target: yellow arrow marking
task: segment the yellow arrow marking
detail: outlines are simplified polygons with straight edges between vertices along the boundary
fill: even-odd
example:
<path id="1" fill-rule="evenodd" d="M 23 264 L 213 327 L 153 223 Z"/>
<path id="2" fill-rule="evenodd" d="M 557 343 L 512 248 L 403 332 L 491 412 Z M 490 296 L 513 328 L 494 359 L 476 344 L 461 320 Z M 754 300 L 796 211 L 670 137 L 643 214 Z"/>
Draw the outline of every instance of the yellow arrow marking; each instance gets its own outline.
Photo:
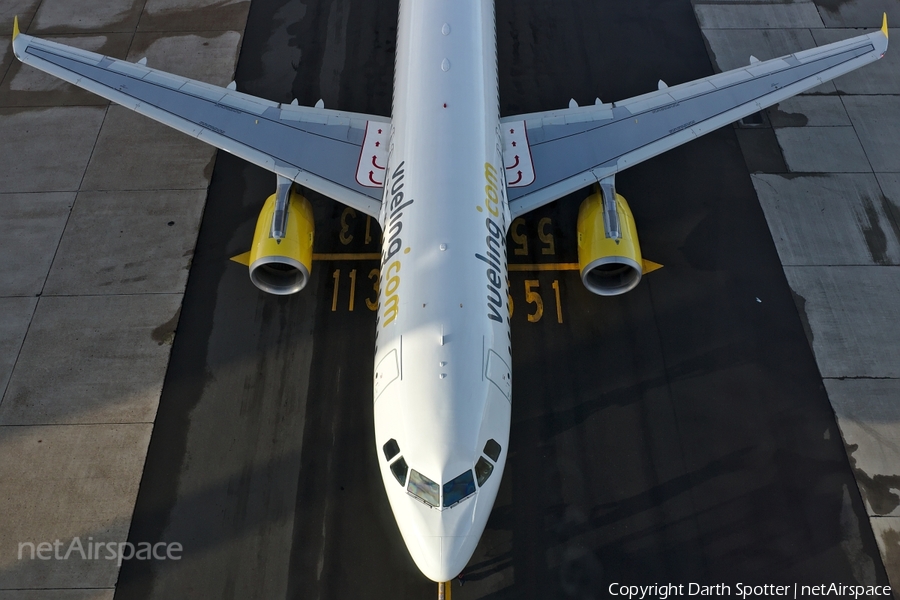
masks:
<path id="1" fill-rule="evenodd" d="M 655 262 L 644 259 L 642 262 L 643 274 L 647 274 L 657 270 L 663 268 L 663 265 Z"/>
<path id="2" fill-rule="evenodd" d="M 249 267 L 249 261 L 250 253 L 249 251 L 233 257 L 230 260 Z"/>
<path id="3" fill-rule="evenodd" d="M 353 260 L 378 260 L 382 256 L 378 253 L 319 253 L 317 254 L 313 253 L 313 261 L 330 261 Z"/>
<path id="4" fill-rule="evenodd" d="M 540 264 L 509 264 L 507 269 L 511 272 L 518 271 L 532 272 L 530 271 L 576 271 L 580 269 L 578 263 L 542 263 Z"/>
<path id="5" fill-rule="evenodd" d="M 579 263 L 515 263 L 508 265 L 508 271 L 513 272 L 535 272 L 558 271 L 579 271 Z M 317 253 L 313 255 L 313 261 L 341 261 L 364 260 L 378 260 L 382 256 L 378 253 Z M 647 274 L 660 269 L 664 265 L 647 260 L 643 260 L 643 273 Z M 235 262 L 249 267 L 250 252 L 246 252 L 229 259 Z"/>

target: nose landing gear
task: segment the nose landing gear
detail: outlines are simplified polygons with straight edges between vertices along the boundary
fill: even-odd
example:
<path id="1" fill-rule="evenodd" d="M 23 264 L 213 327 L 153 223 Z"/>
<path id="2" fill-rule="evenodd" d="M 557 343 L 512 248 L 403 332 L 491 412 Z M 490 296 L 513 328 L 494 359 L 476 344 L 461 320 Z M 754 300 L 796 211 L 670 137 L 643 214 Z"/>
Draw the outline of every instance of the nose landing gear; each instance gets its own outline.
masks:
<path id="1" fill-rule="evenodd" d="M 439 582 L 438 585 L 438 600 L 451 600 L 451 582 Z"/>

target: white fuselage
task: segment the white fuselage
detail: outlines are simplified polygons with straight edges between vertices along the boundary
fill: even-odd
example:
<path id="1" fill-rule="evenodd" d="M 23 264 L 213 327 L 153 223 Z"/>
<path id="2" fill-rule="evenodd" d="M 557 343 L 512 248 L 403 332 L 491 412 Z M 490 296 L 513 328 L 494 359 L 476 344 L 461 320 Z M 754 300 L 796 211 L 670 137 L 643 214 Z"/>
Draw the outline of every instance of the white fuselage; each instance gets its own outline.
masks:
<path id="1" fill-rule="evenodd" d="M 424 574 L 434 581 L 447 581 L 459 574 L 468 562 L 486 525 L 501 479 L 509 439 L 511 372 L 505 239 L 509 218 L 500 141 L 494 12 L 493 1 L 403 0 L 400 5 L 390 152 L 380 219 L 383 232 L 380 290 L 375 362 L 375 429 L 377 449 L 387 495 L 410 554 Z M 476 491 L 453 506 L 445 506 L 450 493 L 435 506 L 408 491 L 414 471 L 441 486 L 475 467 L 490 439 L 501 447 L 498 460 L 490 460 L 491 474 Z M 410 471 L 406 476 L 393 474 L 389 465 L 402 458 Z M 395 439 L 400 453 L 387 461 L 384 445 Z"/>

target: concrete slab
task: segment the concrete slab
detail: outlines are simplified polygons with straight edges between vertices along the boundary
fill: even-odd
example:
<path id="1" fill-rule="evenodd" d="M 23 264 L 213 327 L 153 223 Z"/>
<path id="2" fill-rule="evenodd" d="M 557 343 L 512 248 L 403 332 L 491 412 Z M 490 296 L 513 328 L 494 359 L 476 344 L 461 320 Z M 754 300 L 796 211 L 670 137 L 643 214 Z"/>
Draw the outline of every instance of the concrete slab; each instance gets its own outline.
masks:
<path id="1" fill-rule="evenodd" d="M 809 29 L 710 29 L 702 31 L 712 55 L 711 59 L 719 71 L 726 71 L 748 65 L 750 55 L 754 56 L 761 60 L 768 60 L 812 48 L 817 45 Z M 808 94 L 817 94 L 834 93 L 835 89 L 832 81 L 809 90 Z"/>
<path id="2" fill-rule="evenodd" d="M 896 45 L 890 47 L 888 51 L 881 60 L 845 75 L 833 81 L 838 91 L 844 94 L 900 94 L 900 54 L 896 50 Z M 853 36 L 860 35 L 863 31 L 851 29 L 819 29 L 811 32 L 818 45 L 835 42 Z M 900 29 L 891 28 L 890 33 L 892 41 L 900 38 Z M 879 26 L 882 12 L 878 12 Z"/>
<path id="3" fill-rule="evenodd" d="M 900 96 L 849 96 L 842 99 L 855 130 L 873 168 L 877 172 L 900 172 L 900 121 Z"/>
<path id="4" fill-rule="evenodd" d="M 794 291 L 801 315 L 808 324 L 813 350 L 822 376 L 826 378 L 855 377 L 900 377 L 900 313 L 900 267 L 839 266 L 835 267 L 788 267 L 784 268 L 789 284 Z"/>
<path id="5" fill-rule="evenodd" d="M 101 131 L 81 187 L 82 191 L 182 189 L 207 189 L 215 155 L 213 147 L 117 105 L 110 105 L 108 116 Z"/>
<path id="6" fill-rule="evenodd" d="M 41 109 L 0 109 L 0 163 L 6 166 L 0 170 L 0 188 L 6 192 L 35 192 L 74 191 L 78 189 L 106 112 L 105 107 L 56 107 Z M 46 140 L 54 140 L 51 145 Z"/>
<path id="7" fill-rule="evenodd" d="M 885 566 L 889 580 L 893 589 L 893 596 L 896 600 L 900 600 L 900 517 L 877 517 L 870 520 Z"/>
<path id="8" fill-rule="evenodd" d="M 96 95 L 76 87 L 36 69 L 25 65 L 16 60 L 10 67 L 0 86 L 0 106 L 19 106 L 108 105 L 108 101 Z M 46 36 L 55 41 L 112 57 L 124 57 L 128 50 L 132 37 L 129 33 L 85 36 Z"/>
<path id="9" fill-rule="evenodd" d="M 799 127 L 776 129 L 776 135 L 789 170 L 793 172 L 803 172 L 820 173 L 825 172 L 838 173 L 871 172 L 872 169 L 855 130 L 851 127 Z M 822 152 L 823 148 L 839 148 L 841 152 Z"/>
<path id="10" fill-rule="evenodd" d="M 136 33 L 127 60 L 137 61 L 144 57 L 148 58 L 148 66 L 165 71 L 220 86 L 225 86 L 232 81 L 238 56 L 239 43 L 241 34 L 235 31 L 211 32 L 207 35 L 160 33 Z"/>
<path id="11" fill-rule="evenodd" d="M 833 96 L 820 96 L 802 95 L 786 100 L 768 109 L 768 116 L 773 127 L 831 127 L 850 126 L 851 123 L 840 97 Z"/>
<path id="12" fill-rule="evenodd" d="M 86 192 L 79 194 L 44 289 L 44 295 L 183 293 L 206 198 L 206 190 L 172 191 Z"/>
<path id="13" fill-rule="evenodd" d="M 821 265 L 900 265 L 900 232 L 894 219 L 893 206 L 884 196 L 874 174 L 829 174 L 802 176 L 787 176 L 768 174 L 753 174 L 752 179 L 765 214 L 783 265 L 788 266 Z"/>
<path id="14" fill-rule="evenodd" d="M 33 18 L 42 0 L 0 0 L 0 31 L 8 37 L 12 30 L 14 17 L 18 16 L 18 19 L 21 31 L 27 32 Z"/>
<path id="15" fill-rule="evenodd" d="M 779 29 L 802 28 L 819 28 L 825 26 L 814 4 L 751 4 L 729 5 L 696 5 L 694 9 L 701 29 Z"/>
<path id="16" fill-rule="evenodd" d="M 6 257 L 0 263 L 0 296 L 34 296 L 41 293 L 76 195 L 71 192 L 55 193 L 0 194 L 0 256 Z"/>
<path id="17" fill-rule="evenodd" d="M 18 559 L 19 543 L 64 542 L 66 549 L 73 538 L 79 537 L 83 545 L 91 538 L 94 543 L 121 542 L 126 540 L 145 455 L 152 428 L 150 424 L 103 425 L 78 426 L 0 427 L 0 449 L 4 456 L 15 456 L 16 460 L 0 460 L 0 479 L 3 491 L 0 525 L 0 589 L 71 588 L 113 588 L 119 571 L 115 559 L 86 559 L 74 554 L 67 560 Z"/>
<path id="18" fill-rule="evenodd" d="M 126 539 L 181 298 L 180 294 L 159 293 L 183 288 L 196 230 L 214 155 L 211 148 L 131 114 L 106 124 L 100 159 L 91 157 L 107 113 L 104 101 L 19 67 L 9 52 L 9 32 L 16 13 L 25 32 L 41 36 L 66 35 L 65 42 L 122 58 L 131 50 L 149 57 L 151 65 L 223 85 L 231 81 L 249 0 L 0 0 L 0 109 L 0 173 L 0 251 L 8 257 L 0 271 L 0 393 L 6 393 L 0 405 L 0 481 L 0 599 L 58 598 L 64 600 L 112 599 L 118 570 L 114 560 L 18 561 L 16 553 L 18 541 L 68 541 L 75 536 L 117 543 Z M 55 291 L 67 297 L 38 297 L 74 200 L 76 208 L 53 271 Z M 123 193 L 84 193 L 75 199 L 90 164 L 95 189 L 145 189 Z M 29 210 L 37 220 L 49 201 L 57 201 L 62 212 L 47 217 L 49 225 L 28 222 Z M 9 259 L 27 258 L 33 281 L 17 280 L 25 269 Z M 146 5 L 143 36 L 132 45 L 133 31 Z M 9 110 L 14 106 L 53 105 L 44 111 Z M 179 32 L 173 40 L 150 34 L 155 29 Z M 3 299 L 14 283 L 25 296 Z M 116 258 L 103 263 L 98 246 Z M 102 235 L 111 226 L 122 233 L 120 237 Z M 5 213 L 15 198 L 14 219 Z M 91 293 L 105 296 L 70 297 L 74 293 Z M 61 426 L 31 426 L 35 423 L 65 423 Z"/>
<path id="19" fill-rule="evenodd" d="M 826 27 L 833 28 L 858 28 L 877 29 L 881 27 L 883 13 L 887 13 L 891 19 L 898 8 L 897 0 L 854 0 L 850 2 L 842 1 L 835 2 L 830 1 L 820 2 L 819 12 Z"/>
<path id="20" fill-rule="evenodd" d="M 81 33 L 92 31 L 109 33 L 114 32 L 133 32 L 140 17 L 145 0 L 80 0 L 76 2 L 69 0 L 43 0 L 27 33 L 34 35 Z"/>
<path id="21" fill-rule="evenodd" d="M 31 321 L 37 302 L 37 298 L 31 297 L 22 297 L 18 298 L 0 298 L 0 400 L 2 397 L 17 359 L 19 351 Z"/>
<path id="22" fill-rule="evenodd" d="M 832 405 L 834 409 L 853 469 L 869 514 L 877 516 L 900 516 L 900 400 L 900 379 L 825 379 L 824 382 Z"/>
<path id="23" fill-rule="evenodd" d="M 114 600 L 115 589 L 57 589 L 55 590 L 0 590 L 0 600 Z"/>
<path id="24" fill-rule="evenodd" d="M 181 301 L 181 294 L 154 294 L 133 296 L 41 297 L 0 408 L 0 425 L 60 424 L 69 423 L 153 423 Z"/>
<path id="25" fill-rule="evenodd" d="M 243 32 L 245 27 L 250 4 L 249 0 L 148 0 L 138 26 L 138 31 L 232 31 Z"/>

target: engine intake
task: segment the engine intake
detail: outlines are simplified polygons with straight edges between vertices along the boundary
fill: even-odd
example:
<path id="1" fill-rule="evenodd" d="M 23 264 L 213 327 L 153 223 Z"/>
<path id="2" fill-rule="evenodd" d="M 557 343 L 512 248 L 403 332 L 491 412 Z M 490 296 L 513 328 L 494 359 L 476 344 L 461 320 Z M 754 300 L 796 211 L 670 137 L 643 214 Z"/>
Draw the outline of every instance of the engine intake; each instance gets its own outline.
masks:
<path id="1" fill-rule="evenodd" d="M 307 199 L 288 186 L 272 195 L 266 201 L 258 219 L 248 263 L 251 281 L 260 289 L 271 294 L 286 295 L 298 292 L 307 284 L 311 273 L 314 224 L 312 209 Z"/>
<path id="2" fill-rule="evenodd" d="M 643 275 L 643 263 L 636 229 L 632 213 L 625 199 L 617 193 L 611 183 L 597 188 L 593 194 L 583 201 L 579 210 L 577 225 L 579 266 L 583 283 L 588 290 L 595 294 L 606 296 L 618 295 L 629 291 L 638 285 Z"/>

